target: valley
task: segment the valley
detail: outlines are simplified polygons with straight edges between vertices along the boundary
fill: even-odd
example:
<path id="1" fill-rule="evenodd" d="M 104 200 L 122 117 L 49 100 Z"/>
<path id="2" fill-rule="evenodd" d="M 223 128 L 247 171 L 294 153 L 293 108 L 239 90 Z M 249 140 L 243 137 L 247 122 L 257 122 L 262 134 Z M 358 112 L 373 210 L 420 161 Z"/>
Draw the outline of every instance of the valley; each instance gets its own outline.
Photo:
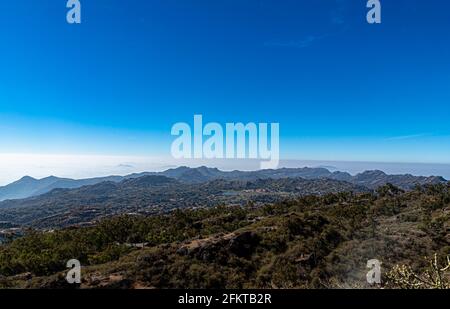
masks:
<path id="1" fill-rule="evenodd" d="M 83 267 L 83 277 L 79 288 L 372 288 L 365 280 L 367 261 L 374 258 L 383 262 L 383 284 L 374 287 L 403 288 L 423 288 L 450 287 L 450 274 L 445 270 L 445 260 L 450 254 L 450 185 L 442 178 L 405 175 L 387 175 L 379 171 L 370 171 L 354 176 L 322 169 L 287 169 L 250 172 L 223 172 L 202 167 L 173 169 L 165 172 L 134 175 L 115 181 L 110 180 L 74 188 L 57 188 L 37 196 L 0 202 L 0 287 L 39 288 L 71 288 L 64 276 L 68 259 L 78 259 Z M 439 284 L 426 278 L 430 272 L 442 279 Z M 429 270 L 430 261 L 435 257 L 440 264 Z"/>
<path id="2" fill-rule="evenodd" d="M 405 191 L 391 185 L 379 187 L 377 191 L 356 193 L 342 192 L 301 196 L 273 203 L 247 204 L 243 206 L 224 205 L 215 207 L 179 208 L 167 213 L 150 215 L 126 214 L 104 218 L 88 226 L 74 226 L 52 230 L 28 230 L 25 235 L 0 246 L 0 288 L 74 288 L 65 279 L 67 260 L 75 258 L 82 263 L 82 279 L 77 288 L 112 288 L 131 289 L 154 288 L 389 288 L 450 288 L 450 272 L 445 271 L 446 256 L 450 256 L 450 188 L 447 184 L 429 185 Z M 375 258 L 382 262 L 382 285 L 372 286 L 366 282 L 366 261 Z M 430 266 L 436 256 L 436 268 Z"/>

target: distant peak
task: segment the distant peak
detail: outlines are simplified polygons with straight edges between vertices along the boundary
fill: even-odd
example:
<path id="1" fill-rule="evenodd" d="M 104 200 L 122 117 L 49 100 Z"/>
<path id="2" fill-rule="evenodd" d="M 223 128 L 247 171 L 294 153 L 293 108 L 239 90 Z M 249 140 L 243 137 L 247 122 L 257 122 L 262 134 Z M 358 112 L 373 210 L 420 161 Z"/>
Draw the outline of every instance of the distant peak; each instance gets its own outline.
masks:
<path id="1" fill-rule="evenodd" d="M 30 176 L 25 176 L 20 179 L 18 180 L 21 181 L 29 181 L 38 180 Z"/>
<path id="2" fill-rule="evenodd" d="M 216 168 L 212 168 L 205 166 L 199 166 L 201 167 L 197 167 L 196 169 L 202 171 L 220 171 Z"/>
<path id="3" fill-rule="evenodd" d="M 44 178 L 42 179 L 57 179 L 58 177 L 52 175 Z"/>
<path id="4" fill-rule="evenodd" d="M 175 170 L 173 171 L 177 170 L 175 171 L 184 170 L 190 169 L 189 167 L 185 166 L 179 166 L 179 167 L 168 169 L 171 170 Z"/>
<path id="5" fill-rule="evenodd" d="M 365 171 L 362 173 L 360 174 L 365 175 L 387 175 L 387 174 L 380 170 L 368 170 L 370 171 Z"/>

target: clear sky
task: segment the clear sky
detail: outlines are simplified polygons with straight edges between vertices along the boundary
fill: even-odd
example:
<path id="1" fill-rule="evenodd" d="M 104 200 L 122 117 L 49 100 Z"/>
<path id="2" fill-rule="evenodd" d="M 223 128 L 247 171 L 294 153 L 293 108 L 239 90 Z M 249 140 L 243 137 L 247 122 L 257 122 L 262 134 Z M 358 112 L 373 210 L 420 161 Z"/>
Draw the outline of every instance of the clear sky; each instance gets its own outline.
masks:
<path id="1" fill-rule="evenodd" d="M 382 25 L 369 25 L 366 21 L 366 0 L 360 0 L 140 0 L 82 0 L 82 25 L 66 24 L 66 0 L 5 0 L 0 2 L 0 153 L 129 156 L 170 156 L 170 128 L 176 121 L 192 122 L 193 114 L 202 114 L 205 122 L 280 122 L 281 157 L 286 159 L 450 163 L 450 2 L 439 0 L 382 0 Z"/>

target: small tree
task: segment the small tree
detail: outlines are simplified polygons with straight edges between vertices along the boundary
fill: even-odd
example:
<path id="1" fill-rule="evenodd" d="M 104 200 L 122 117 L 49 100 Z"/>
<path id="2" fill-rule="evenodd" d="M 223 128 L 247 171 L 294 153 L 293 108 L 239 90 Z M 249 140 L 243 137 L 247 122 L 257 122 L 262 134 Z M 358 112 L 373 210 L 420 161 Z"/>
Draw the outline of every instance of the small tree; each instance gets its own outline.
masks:
<path id="1" fill-rule="evenodd" d="M 388 279 L 388 286 L 393 288 L 414 289 L 450 289 L 450 256 L 446 256 L 446 265 L 440 266 L 438 262 L 437 254 L 435 254 L 433 259 L 429 260 L 429 267 L 421 273 L 414 272 L 410 266 L 404 265 L 395 265 L 387 275 Z"/>

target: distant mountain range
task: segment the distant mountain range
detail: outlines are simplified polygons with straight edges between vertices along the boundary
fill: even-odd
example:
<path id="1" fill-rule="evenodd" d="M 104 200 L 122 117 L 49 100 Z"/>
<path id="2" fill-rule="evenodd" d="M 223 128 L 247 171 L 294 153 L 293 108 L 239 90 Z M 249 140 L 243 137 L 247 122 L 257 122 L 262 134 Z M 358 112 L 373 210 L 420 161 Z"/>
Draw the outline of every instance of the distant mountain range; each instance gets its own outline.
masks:
<path id="1" fill-rule="evenodd" d="M 55 189 L 74 189 L 107 181 L 117 183 L 127 179 L 132 179 L 150 175 L 163 176 L 175 179 L 183 183 L 192 184 L 198 184 L 218 179 L 231 180 L 247 180 L 292 178 L 315 179 L 328 179 L 348 182 L 357 185 L 363 186 L 369 189 L 374 189 L 389 182 L 403 189 L 410 189 L 417 185 L 442 183 L 447 181 L 442 177 L 434 176 L 428 177 L 408 175 L 388 175 L 381 171 L 367 171 L 353 176 L 348 173 L 336 171 L 332 172 L 325 168 L 285 168 L 273 170 L 243 171 L 222 171 L 216 168 L 200 167 L 196 168 L 180 167 L 161 172 L 148 172 L 132 174 L 125 176 L 111 176 L 76 180 L 67 178 L 60 178 L 52 176 L 41 179 L 36 179 L 26 176 L 17 181 L 0 188 L 0 201 L 11 199 L 21 199 L 40 195 L 51 191 Z"/>
<path id="2" fill-rule="evenodd" d="M 361 193 L 371 191 L 364 187 L 339 180 L 325 179 L 316 179 L 308 180 L 301 178 L 264 179 L 250 180 L 233 180 L 217 179 L 202 183 L 188 183 L 160 175 L 148 175 L 135 178 L 124 179 L 120 182 L 106 181 L 96 184 L 73 189 L 55 189 L 47 193 L 26 199 L 10 200 L 0 202 L 0 224 L 11 226 L 32 226 L 38 228 L 50 228 L 90 224 L 104 217 L 121 214 L 142 214 L 146 215 L 166 213 L 174 209 L 185 208 L 211 207 L 221 205 L 246 205 L 250 203 L 257 205 L 273 203 L 306 195 L 323 195 L 328 193 L 349 192 Z"/>
<path id="3" fill-rule="evenodd" d="M 36 179 L 28 176 L 25 176 L 19 180 L 0 188 L 0 201 L 11 199 L 20 199 L 43 194 L 58 188 L 77 188 L 86 185 L 93 185 L 105 181 L 111 181 L 118 182 L 124 179 L 120 176 L 113 176 L 96 178 L 82 179 L 78 180 L 66 178 L 60 178 L 53 176 L 40 179 Z"/>

